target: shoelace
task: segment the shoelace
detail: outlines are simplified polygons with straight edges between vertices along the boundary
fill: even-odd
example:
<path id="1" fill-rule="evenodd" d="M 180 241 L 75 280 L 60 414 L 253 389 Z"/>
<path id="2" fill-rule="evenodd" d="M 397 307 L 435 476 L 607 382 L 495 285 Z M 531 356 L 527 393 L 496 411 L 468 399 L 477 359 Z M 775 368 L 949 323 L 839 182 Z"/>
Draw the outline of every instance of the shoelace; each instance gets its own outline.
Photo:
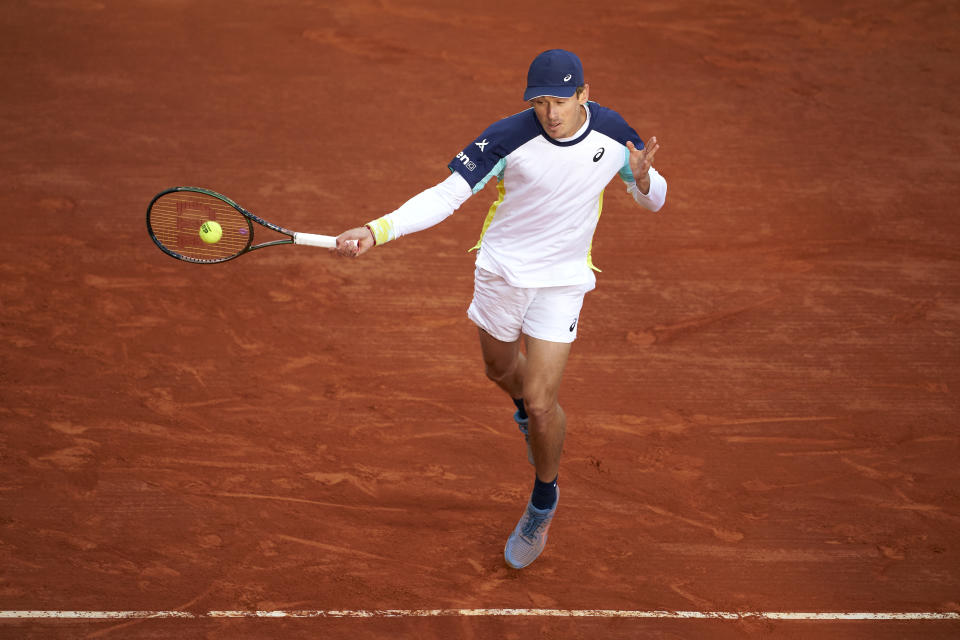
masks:
<path id="1" fill-rule="evenodd" d="M 534 538 L 541 528 L 548 523 L 552 515 L 552 511 L 546 514 L 536 514 L 528 510 L 528 514 L 533 513 L 521 531 L 521 535 L 528 538 Z"/>

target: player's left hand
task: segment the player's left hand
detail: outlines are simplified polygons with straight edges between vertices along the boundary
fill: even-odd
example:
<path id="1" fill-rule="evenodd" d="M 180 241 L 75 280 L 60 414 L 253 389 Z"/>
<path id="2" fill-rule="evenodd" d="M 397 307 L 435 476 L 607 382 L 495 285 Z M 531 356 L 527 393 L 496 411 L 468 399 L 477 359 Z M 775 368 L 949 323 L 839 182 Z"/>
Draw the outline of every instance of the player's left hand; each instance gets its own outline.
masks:
<path id="1" fill-rule="evenodd" d="M 645 194 L 649 193 L 650 181 L 648 173 L 653 164 L 654 157 L 660 146 L 655 136 L 649 139 L 643 149 L 637 149 L 633 143 L 629 141 L 626 144 L 629 151 L 629 164 L 635 180 L 641 192 Z"/>

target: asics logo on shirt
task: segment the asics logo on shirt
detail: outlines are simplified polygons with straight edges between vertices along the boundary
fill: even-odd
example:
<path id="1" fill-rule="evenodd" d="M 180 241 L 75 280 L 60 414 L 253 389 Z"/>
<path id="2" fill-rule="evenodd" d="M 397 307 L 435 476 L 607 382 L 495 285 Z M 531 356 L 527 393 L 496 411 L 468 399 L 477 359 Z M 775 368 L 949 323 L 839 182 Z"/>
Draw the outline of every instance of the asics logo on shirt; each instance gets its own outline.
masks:
<path id="1" fill-rule="evenodd" d="M 485 138 L 483 141 L 479 142 L 475 142 L 475 143 L 479 148 L 482 153 L 485 149 L 485 145 L 486 147 L 489 143 Z"/>
<path id="2" fill-rule="evenodd" d="M 603 157 L 605 149 L 602 147 L 597 150 L 597 151 L 593 157 L 593 162 L 597 162 Z"/>

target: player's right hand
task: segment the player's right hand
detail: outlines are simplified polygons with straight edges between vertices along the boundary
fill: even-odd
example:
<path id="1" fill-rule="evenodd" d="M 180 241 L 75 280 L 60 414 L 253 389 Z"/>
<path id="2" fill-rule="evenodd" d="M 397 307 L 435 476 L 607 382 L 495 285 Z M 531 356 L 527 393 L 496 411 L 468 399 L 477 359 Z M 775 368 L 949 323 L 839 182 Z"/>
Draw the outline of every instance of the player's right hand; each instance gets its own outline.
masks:
<path id="1" fill-rule="evenodd" d="M 366 227 L 359 227 L 348 230 L 336 237 L 336 249 L 333 249 L 337 255 L 347 257 L 358 257 L 375 246 L 375 240 L 372 232 Z"/>

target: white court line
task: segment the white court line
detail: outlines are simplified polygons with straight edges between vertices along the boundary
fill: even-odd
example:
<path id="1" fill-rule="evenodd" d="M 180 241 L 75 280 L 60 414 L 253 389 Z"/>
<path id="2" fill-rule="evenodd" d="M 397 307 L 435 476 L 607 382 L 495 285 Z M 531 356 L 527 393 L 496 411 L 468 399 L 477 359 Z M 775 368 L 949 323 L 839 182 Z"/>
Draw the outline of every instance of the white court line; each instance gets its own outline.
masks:
<path id="1" fill-rule="evenodd" d="M 632 610 L 502 609 L 375 609 L 371 610 L 213 611 L 197 613 L 181 611 L 62 611 L 42 610 L 0 611 L 0 619 L 146 619 L 169 618 L 193 619 L 212 618 L 392 618 L 415 617 L 569 617 L 610 618 L 730 620 L 749 619 L 796 621 L 905 621 L 960 620 L 960 613 L 950 612 L 760 612 Z"/>

